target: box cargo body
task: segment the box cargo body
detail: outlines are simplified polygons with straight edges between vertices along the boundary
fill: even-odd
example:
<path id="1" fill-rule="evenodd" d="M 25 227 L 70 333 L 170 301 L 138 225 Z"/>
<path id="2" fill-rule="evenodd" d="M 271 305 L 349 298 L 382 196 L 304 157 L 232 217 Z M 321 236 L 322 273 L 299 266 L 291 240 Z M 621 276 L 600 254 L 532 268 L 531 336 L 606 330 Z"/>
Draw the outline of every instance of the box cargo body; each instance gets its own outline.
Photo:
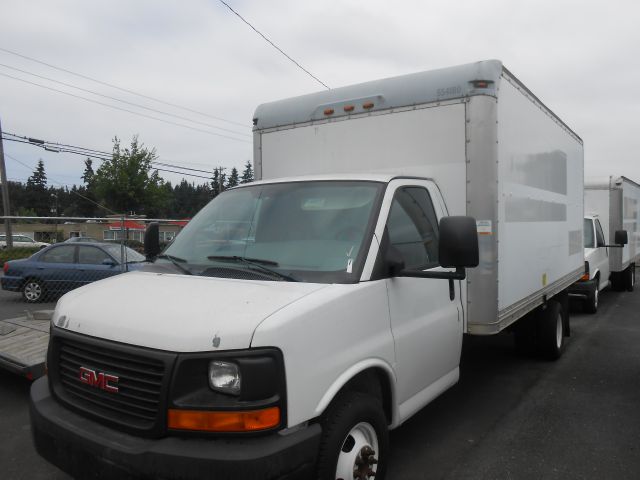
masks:
<path id="1" fill-rule="evenodd" d="M 463 295 L 467 303 L 466 332 L 476 334 L 497 333 L 578 279 L 584 270 L 582 241 L 583 215 L 583 147 L 581 139 L 547 108 L 498 61 L 488 61 L 357 85 L 262 105 L 256 111 L 254 122 L 254 164 L 257 178 L 266 179 L 307 174 L 375 172 L 433 179 L 439 187 L 450 215 L 468 215 L 477 219 L 480 247 L 480 266 L 469 271 Z"/>
<path id="2" fill-rule="evenodd" d="M 609 253 L 610 271 L 618 273 L 624 271 L 631 265 L 637 264 L 640 260 L 640 185 L 623 176 L 619 177 L 612 176 L 604 179 L 590 179 L 585 182 L 585 214 L 599 216 L 605 238 L 611 245 L 615 244 L 614 234 L 617 230 L 626 230 L 628 235 L 628 244 L 621 248 L 610 248 Z"/>

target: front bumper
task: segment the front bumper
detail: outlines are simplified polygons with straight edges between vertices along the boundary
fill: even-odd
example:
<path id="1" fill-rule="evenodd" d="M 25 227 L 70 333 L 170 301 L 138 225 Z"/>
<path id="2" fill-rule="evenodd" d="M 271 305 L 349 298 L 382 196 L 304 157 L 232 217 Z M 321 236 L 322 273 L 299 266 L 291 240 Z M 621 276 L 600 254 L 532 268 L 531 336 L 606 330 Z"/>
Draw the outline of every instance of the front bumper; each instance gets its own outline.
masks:
<path id="1" fill-rule="evenodd" d="M 272 434 L 264 437 L 242 438 L 199 438 L 167 437 L 159 439 L 141 438 L 117 431 L 87 419 L 61 406 L 51 395 L 47 377 L 37 381 L 32 385 L 30 399 L 31 427 L 36 449 L 41 456 L 76 478 L 85 479 L 202 479 L 263 479 L 300 480 L 312 478 L 322 428 L 317 424 L 287 435 Z"/>
<path id="2" fill-rule="evenodd" d="M 597 280 L 595 278 L 590 280 L 584 281 L 580 281 L 573 284 L 568 288 L 568 293 L 570 297 L 577 297 L 585 299 L 589 297 L 594 291 L 595 284 Z"/>

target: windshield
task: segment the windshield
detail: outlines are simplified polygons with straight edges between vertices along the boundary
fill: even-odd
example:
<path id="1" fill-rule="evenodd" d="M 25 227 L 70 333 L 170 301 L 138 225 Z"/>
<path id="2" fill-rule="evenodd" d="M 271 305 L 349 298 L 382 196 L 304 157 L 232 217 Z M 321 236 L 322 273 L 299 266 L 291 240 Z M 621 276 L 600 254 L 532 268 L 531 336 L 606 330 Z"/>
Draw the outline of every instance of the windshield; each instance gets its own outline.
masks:
<path id="1" fill-rule="evenodd" d="M 229 270 L 249 271 L 258 277 L 237 276 L 233 278 L 257 278 L 267 280 L 292 280 L 325 283 L 350 283 L 358 280 L 373 228 L 374 216 L 385 185 L 377 182 L 340 181 L 310 181 L 248 186 L 224 192 L 207 205 L 185 228 L 164 253 L 194 274 L 217 276 L 230 276 Z"/>
<path id="2" fill-rule="evenodd" d="M 594 248 L 594 240 L 593 221 L 590 219 L 584 219 L 584 248 Z"/>
<path id="3" fill-rule="evenodd" d="M 145 256 L 128 247 L 125 247 L 125 255 L 127 263 L 134 262 L 141 262 L 146 260 Z M 122 256 L 121 245 L 107 245 L 103 247 L 105 250 L 119 262 L 122 263 Z"/>

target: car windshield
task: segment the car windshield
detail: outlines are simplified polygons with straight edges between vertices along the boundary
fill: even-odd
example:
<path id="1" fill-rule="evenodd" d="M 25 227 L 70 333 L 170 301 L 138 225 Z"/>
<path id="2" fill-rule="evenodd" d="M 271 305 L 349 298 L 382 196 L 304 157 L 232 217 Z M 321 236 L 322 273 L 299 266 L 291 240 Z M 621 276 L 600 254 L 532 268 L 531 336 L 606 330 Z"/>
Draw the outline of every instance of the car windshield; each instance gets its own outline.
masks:
<path id="1" fill-rule="evenodd" d="M 127 263 L 145 261 L 145 256 L 128 247 L 125 247 L 125 255 Z M 122 263 L 122 250 L 120 245 L 114 245 L 107 245 L 103 247 L 105 250 L 119 262 Z"/>
<path id="2" fill-rule="evenodd" d="M 590 219 L 584 219 L 584 248 L 594 248 L 594 240 L 593 221 Z"/>
<path id="3" fill-rule="evenodd" d="M 323 283 L 350 283 L 358 280 L 369 243 L 384 184 L 376 182 L 354 181 L 307 181 L 247 186 L 227 191 L 217 197 L 197 214 L 168 248 L 164 260 L 178 262 L 194 274 L 217 276 L 232 276 L 229 271 L 252 271 L 265 279 L 305 281 Z M 249 278 L 239 275 L 235 278 Z"/>

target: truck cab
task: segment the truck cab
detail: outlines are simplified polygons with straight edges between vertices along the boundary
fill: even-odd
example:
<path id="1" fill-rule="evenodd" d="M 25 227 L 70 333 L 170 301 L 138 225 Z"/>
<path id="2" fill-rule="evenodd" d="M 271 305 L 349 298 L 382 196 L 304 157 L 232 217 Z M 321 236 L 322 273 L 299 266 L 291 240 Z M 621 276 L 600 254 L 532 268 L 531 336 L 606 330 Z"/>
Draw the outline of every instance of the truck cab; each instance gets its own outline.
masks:
<path id="1" fill-rule="evenodd" d="M 191 221 L 173 243 L 145 270 L 75 290 L 59 300 L 52 322 L 48 377 L 34 385 L 32 418 L 39 452 L 66 470 L 83 477 L 82 465 L 68 464 L 59 449 L 75 450 L 80 445 L 92 445 L 91 464 L 109 471 L 111 476 L 128 473 L 200 479 L 212 469 L 221 472 L 219 478 L 264 478 L 254 472 L 306 472 L 298 478 L 311 478 L 313 466 L 342 478 L 365 460 L 366 472 L 383 474 L 388 446 L 388 428 L 395 428 L 458 380 L 464 317 L 461 288 L 465 268 L 479 263 L 475 220 L 467 217 L 450 217 L 436 184 L 431 179 L 359 174 L 305 177 L 252 183 L 222 193 Z M 243 461 L 232 466 L 225 458 L 233 444 Z M 151 461 L 144 467 L 138 462 L 140 448 Z M 119 312 L 122 304 L 129 305 L 126 317 Z M 253 448 L 239 449 L 247 441 Z M 345 450 L 345 438 L 353 439 Z"/>
<path id="2" fill-rule="evenodd" d="M 571 291 L 570 296 L 579 298 L 585 302 L 585 309 L 590 313 L 596 313 L 598 308 L 599 300 L 599 292 L 610 285 L 609 248 L 606 244 L 604 232 L 598 214 L 585 215 L 584 222 L 584 244 L 585 266 L 585 274 L 575 286 L 575 290 Z"/>

